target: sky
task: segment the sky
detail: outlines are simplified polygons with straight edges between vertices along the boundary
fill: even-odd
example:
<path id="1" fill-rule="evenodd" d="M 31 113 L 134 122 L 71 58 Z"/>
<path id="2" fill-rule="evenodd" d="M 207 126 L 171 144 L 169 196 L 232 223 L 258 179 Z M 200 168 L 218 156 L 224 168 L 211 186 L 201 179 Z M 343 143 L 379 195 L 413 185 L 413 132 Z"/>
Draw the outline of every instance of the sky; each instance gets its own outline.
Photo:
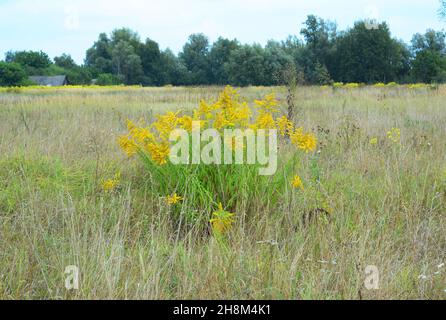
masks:
<path id="1" fill-rule="evenodd" d="M 387 21 L 394 37 L 409 42 L 413 34 L 425 31 L 429 28 L 439 30 L 446 29 L 446 23 L 438 19 L 439 0 L 310 0 L 164 0 L 159 1 L 127 0 L 0 0 L 0 60 L 4 58 L 6 52 L 12 50 L 43 50 L 52 58 L 63 53 L 71 54 L 77 63 L 82 63 L 87 49 L 91 47 L 101 32 L 109 33 L 115 28 L 128 27 L 138 32 L 142 39 L 150 38 L 158 42 L 162 49 L 169 48 L 175 52 L 179 52 L 191 33 L 205 33 L 212 42 L 220 36 L 237 39 L 243 43 L 259 43 L 263 45 L 270 39 L 283 40 L 290 35 L 298 35 L 307 15 L 312 14 L 337 22 L 339 31 L 351 27 L 358 19 L 371 18 L 381 21 Z"/>

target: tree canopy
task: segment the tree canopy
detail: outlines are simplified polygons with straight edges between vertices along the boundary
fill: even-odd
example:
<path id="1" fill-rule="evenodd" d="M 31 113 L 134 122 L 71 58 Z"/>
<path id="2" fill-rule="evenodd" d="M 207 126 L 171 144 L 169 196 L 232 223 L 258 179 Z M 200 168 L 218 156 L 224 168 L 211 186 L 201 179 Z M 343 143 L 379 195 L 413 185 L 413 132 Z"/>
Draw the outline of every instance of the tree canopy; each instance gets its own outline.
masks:
<path id="1" fill-rule="evenodd" d="M 393 37 L 387 24 L 384 22 L 371 29 L 367 21 L 357 21 L 352 28 L 342 31 L 338 30 L 336 24 L 311 14 L 303 24 L 302 28 L 296 32 L 300 36 L 292 35 L 283 41 L 270 40 L 265 46 L 258 44 L 242 44 L 236 39 L 219 38 L 213 43 L 202 33 L 192 34 L 179 53 L 175 54 L 169 49 L 162 50 L 157 42 L 149 37 L 143 40 L 139 34 L 128 28 L 115 29 L 110 34 L 102 33 L 87 51 L 83 65 L 77 65 L 70 55 L 64 54 L 51 60 L 47 54 L 41 51 L 28 51 L 8 52 L 2 65 L 3 73 L 2 85 L 22 83 L 23 73 L 27 76 L 66 74 L 72 84 L 88 84 L 93 82 L 104 85 L 119 84 L 151 86 L 176 85 L 223 85 L 228 84 L 240 86 L 259 85 L 274 85 L 282 83 L 281 75 L 287 70 L 292 69 L 298 83 L 323 85 L 335 82 L 353 82 L 364 83 L 387 82 L 446 82 L 446 33 L 429 29 L 423 34 L 415 34 L 409 45 Z M 446 0 L 441 0 L 441 12 L 446 14 Z"/>

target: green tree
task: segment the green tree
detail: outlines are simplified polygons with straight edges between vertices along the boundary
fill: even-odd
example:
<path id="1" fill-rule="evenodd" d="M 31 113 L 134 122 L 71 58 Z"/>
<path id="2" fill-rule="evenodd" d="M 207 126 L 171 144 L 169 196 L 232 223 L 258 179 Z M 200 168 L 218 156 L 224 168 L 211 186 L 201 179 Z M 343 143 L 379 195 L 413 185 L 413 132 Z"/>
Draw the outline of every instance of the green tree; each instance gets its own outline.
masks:
<path id="1" fill-rule="evenodd" d="M 188 83 L 187 76 L 188 78 L 188 71 L 184 63 L 169 49 L 165 49 L 167 50 L 161 52 L 160 63 L 160 84 L 163 85 L 169 84 L 172 85 L 184 85 Z"/>
<path id="2" fill-rule="evenodd" d="M 314 76 L 316 80 L 318 85 L 327 85 L 332 83 L 333 82 L 332 80 L 329 72 L 325 65 L 323 65 L 319 63 L 317 63 L 315 67 L 314 74 Z"/>
<path id="3" fill-rule="evenodd" d="M 289 68 L 289 64 L 293 64 L 293 59 L 291 55 L 287 54 L 280 43 L 271 40 L 267 44 L 264 50 L 264 63 L 265 81 L 265 85 L 273 85 L 282 84 L 282 76 L 285 69 Z"/>
<path id="4" fill-rule="evenodd" d="M 412 40 L 412 50 L 415 57 L 412 63 L 412 75 L 414 81 L 427 83 L 434 82 L 442 82 L 446 81 L 446 34 L 443 32 L 437 32 L 433 30 L 427 30 L 426 34 L 415 34 Z"/>
<path id="5" fill-rule="evenodd" d="M 239 86 L 260 85 L 264 85 L 267 83 L 266 79 L 264 50 L 260 45 L 254 44 L 256 45 L 244 45 L 232 52 L 226 67 L 229 76 L 230 84 Z"/>
<path id="6" fill-rule="evenodd" d="M 306 45 L 302 53 L 298 58 L 298 63 L 304 71 L 307 82 L 312 83 L 320 83 L 320 72 L 323 70 L 329 73 L 332 73 L 335 66 L 334 60 L 335 42 L 337 35 L 337 27 L 335 23 L 324 20 L 313 15 L 309 15 L 304 25 L 306 26 L 300 32 L 304 37 Z"/>
<path id="7" fill-rule="evenodd" d="M 54 63 L 55 65 L 65 69 L 73 69 L 77 67 L 78 67 L 74 60 L 72 59 L 71 55 L 67 54 L 62 54 L 61 56 L 57 57 L 54 58 Z"/>
<path id="8" fill-rule="evenodd" d="M 396 40 L 392 38 L 388 27 L 386 23 L 381 23 L 377 29 L 370 30 L 363 21 L 355 23 L 354 27 L 340 36 L 337 42 L 337 50 L 336 55 L 337 67 L 333 74 L 334 80 L 345 82 L 360 82 L 364 83 L 387 82 L 398 81 L 399 77 L 407 66 L 408 60 L 407 50 Z"/>
<path id="9" fill-rule="evenodd" d="M 438 52 L 442 54 L 446 54 L 446 32 L 438 32 L 432 29 L 428 29 L 425 34 L 420 34 L 418 33 L 414 35 L 411 42 L 412 44 L 412 49 L 415 53 L 426 50 L 434 51 Z"/>
<path id="10" fill-rule="evenodd" d="M 189 37 L 188 42 L 184 46 L 182 51 L 179 56 L 182 61 L 186 67 L 188 71 L 188 84 L 195 85 L 201 85 L 210 84 L 211 76 L 211 72 L 209 58 L 209 40 L 205 35 L 201 34 L 194 34 Z"/>
<path id="11" fill-rule="evenodd" d="M 116 75 L 123 80 L 124 83 L 130 85 L 137 84 L 141 83 L 143 76 L 143 72 L 141 58 L 136 54 L 134 48 L 127 42 L 123 40 L 116 44 L 112 51 L 112 64 Z"/>
<path id="12" fill-rule="evenodd" d="M 111 41 L 105 33 L 101 33 L 98 39 L 91 48 L 87 50 L 86 54 L 85 65 L 92 68 L 96 74 L 105 73 L 113 73 L 112 62 L 112 48 Z"/>
<path id="13" fill-rule="evenodd" d="M 428 83 L 435 82 L 442 82 L 446 81 L 446 60 L 438 51 L 425 50 L 418 53 L 415 59 L 412 64 L 412 71 L 415 81 L 420 82 Z"/>
<path id="14" fill-rule="evenodd" d="M 22 85 L 26 82 L 27 76 L 25 71 L 21 65 L 17 63 L 9 63 L 0 61 L 0 86 L 18 86 Z"/>
<path id="15" fill-rule="evenodd" d="M 38 51 L 20 51 L 16 52 L 7 52 L 5 61 L 7 62 L 20 64 L 25 70 L 28 75 L 37 75 L 44 74 L 44 70 L 51 66 L 52 62 L 48 55 L 42 51 L 36 52 Z"/>
<path id="16" fill-rule="evenodd" d="M 111 43 L 112 47 L 116 47 L 121 41 L 123 41 L 127 43 L 134 48 L 135 51 L 138 52 L 138 50 L 142 44 L 141 41 L 140 37 L 138 33 L 128 28 L 119 28 L 121 29 L 116 29 L 112 31 L 111 36 Z"/>
<path id="17" fill-rule="evenodd" d="M 209 55 L 211 74 L 211 81 L 213 84 L 224 85 L 229 84 L 229 76 L 225 66 L 229 61 L 232 52 L 240 47 L 239 41 L 235 40 L 231 40 L 220 37 L 213 45 L 210 51 Z"/>
<path id="18" fill-rule="evenodd" d="M 144 74 L 143 85 L 163 85 L 163 80 L 161 74 L 161 54 L 158 43 L 148 38 L 145 43 L 141 45 L 139 51 L 139 55 L 141 59 L 142 66 Z"/>

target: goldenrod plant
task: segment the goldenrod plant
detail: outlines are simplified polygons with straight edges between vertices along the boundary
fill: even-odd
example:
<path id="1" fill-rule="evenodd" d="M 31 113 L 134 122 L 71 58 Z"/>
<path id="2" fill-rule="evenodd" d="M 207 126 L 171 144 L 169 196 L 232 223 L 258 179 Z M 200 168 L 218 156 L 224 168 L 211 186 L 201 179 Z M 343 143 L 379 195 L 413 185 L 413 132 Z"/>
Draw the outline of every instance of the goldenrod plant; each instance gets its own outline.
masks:
<path id="1" fill-rule="evenodd" d="M 251 203 L 252 199 L 263 199 L 267 203 L 274 205 L 287 187 L 288 176 L 292 170 L 302 153 L 308 154 L 315 153 L 317 146 L 317 139 L 314 133 L 306 131 L 282 114 L 279 103 L 274 93 L 265 95 L 263 99 L 257 99 L 251 104 L 239 94 L 236 89 L 228 86 L 219 95 L 217 101 L 211 102 L 202 100 L 198 107 L 188 112 L 170 111 L 156 116 L 156 121 L 149 123 L 142 119 L 135 121 L 127 120 L 127 134 L 120 136 L 118 142 L 124 153 L 130 157 L 136 156 L 143 164 L 148 171 L 153 182 L 152 190 L 158 197 L 179 193 L 184 197 L 183 205 L 187 208 L 185 217 L 181 216 L 175 217 L 178 222 L 185 218 L 186 222 L 194 225 L 208 223 L 212 211 L 222 203 L 233 210 L 241 209 L 238 204 L 244 203 L 244 207 L 258 206 L 262 203 Z M 172 163 L 170 156 L 172 146 L 171 135 L 176 129 L 181 129 L 193 135 L 193 122 L 205 129 L 213 128 L 223 136 L 226 129 L 250 130 L 254 132 L 261 130 L 277 130 L 284 146 L 289 142 L 296 148 L 291 159 L 283 159 L 281 168 L 272 176 L 266 177 L 258 175 L 259 163 L 234 164 L 237 153 L 247 160 L 250 139 L 244 136 L 231 136 L 229 141 L 220 147 L 220 157 L 227 157 L 225 146 L 229 146 L 230 164 L 205 163 L 194 163 L 180 164 Z M 188 159 L 193 159 L 193 142 L 187 146 Z M 187 215 L 187 212 L 200 212 L 199 217 Z M 177 202 L 175 197 L 168 199 L 169 204 Z M 278 149 L 269 151 L 278 154 Z M 205 144 L 200 141 L 200 149 Z M 248 216 L 251 212 L 242 212 Z"/>

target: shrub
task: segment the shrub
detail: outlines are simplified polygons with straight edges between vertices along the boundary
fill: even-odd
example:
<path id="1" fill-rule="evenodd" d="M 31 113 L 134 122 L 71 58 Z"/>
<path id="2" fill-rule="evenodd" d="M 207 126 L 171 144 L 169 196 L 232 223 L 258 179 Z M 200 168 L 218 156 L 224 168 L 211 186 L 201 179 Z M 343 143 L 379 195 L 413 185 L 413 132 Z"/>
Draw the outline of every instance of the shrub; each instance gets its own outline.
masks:
<path id="1" fill-rule="evenodd" d="M 120 79 L 112 74 L 100 74 L 97 79 L 96 84 L 100 86 L 104 86 L 117 85 L 122 83 L 122 81 L 120 81 Z"/>
<path id="2" fill-rule="evenodd" d="M 15 86 L 20 86 L 24 84 L 27 80 L 27 76 L 23 68 L 19 64 L 15 63 L 10 63 L 0 62 L 0 86 L 8 86 L 6 87 Z"/>
<path id="3" fill-rule="evenodd" d="M 171 206 L 177 222 L 183 218 L 189 223 L 197 223 L 202 227 L 209 221 L 211 212 L 218 208 L 222 211 L 221 202 L 233 213 L 236 209 L 245 211 L 256 208 L 266 209 L 277 204 L 279 198 L 291 184 L 294 169 L 299 160 L 299 153 L 295 151 L 290 159 L 278 159 L 279 169 L 274 176 L 260 176 L 258 172 L 260 164 L 226 165 L 204 164 L 176 165 L 171 162 L 169 156 L 171 149 L 169 135 L 176 129 L 182 129 L 191 134 L 193 121 L 200 122 L 203 129 L 214 128 L 221 134 L 227 129 L 251 129 L 255 132 L 262 129 L 276 129 L 284 148 L 288 141 L 300 150 L 309 153 L 315 151 L 317 143 L 316 137 L 297 126 L 285 116 L 281 116 L 278 104 L 274 94 L 266 95 L 263 100 L 254 101 L 255 109 L 247 102 L 243 100 L 233 88 L 227 87 L 220 95 L 215 103 L 202 102 L 192 113 L 172 112 L 157 116 L 156 121 L 150 124 L 141 121 L 137 124 L 131 121 L 127 122 L 128 134 L 119 137 L 119 144 L 129 157 L 137 156 L 149 173 L 152 182 L 150 191 L 156 197 L 166 197 L 166 204 Z M 242 153 L 245 159 L 248 146 L 245 139 L 232 138 L 228 143 L 231 147 L 221 146 L 221 155 L 229 150 L 230 158 L 235 159 L 237 150 Z M 189 158 L 193 147 L 189 145 Z M 177 206 L 183 200 L 183 206 Z"/>

